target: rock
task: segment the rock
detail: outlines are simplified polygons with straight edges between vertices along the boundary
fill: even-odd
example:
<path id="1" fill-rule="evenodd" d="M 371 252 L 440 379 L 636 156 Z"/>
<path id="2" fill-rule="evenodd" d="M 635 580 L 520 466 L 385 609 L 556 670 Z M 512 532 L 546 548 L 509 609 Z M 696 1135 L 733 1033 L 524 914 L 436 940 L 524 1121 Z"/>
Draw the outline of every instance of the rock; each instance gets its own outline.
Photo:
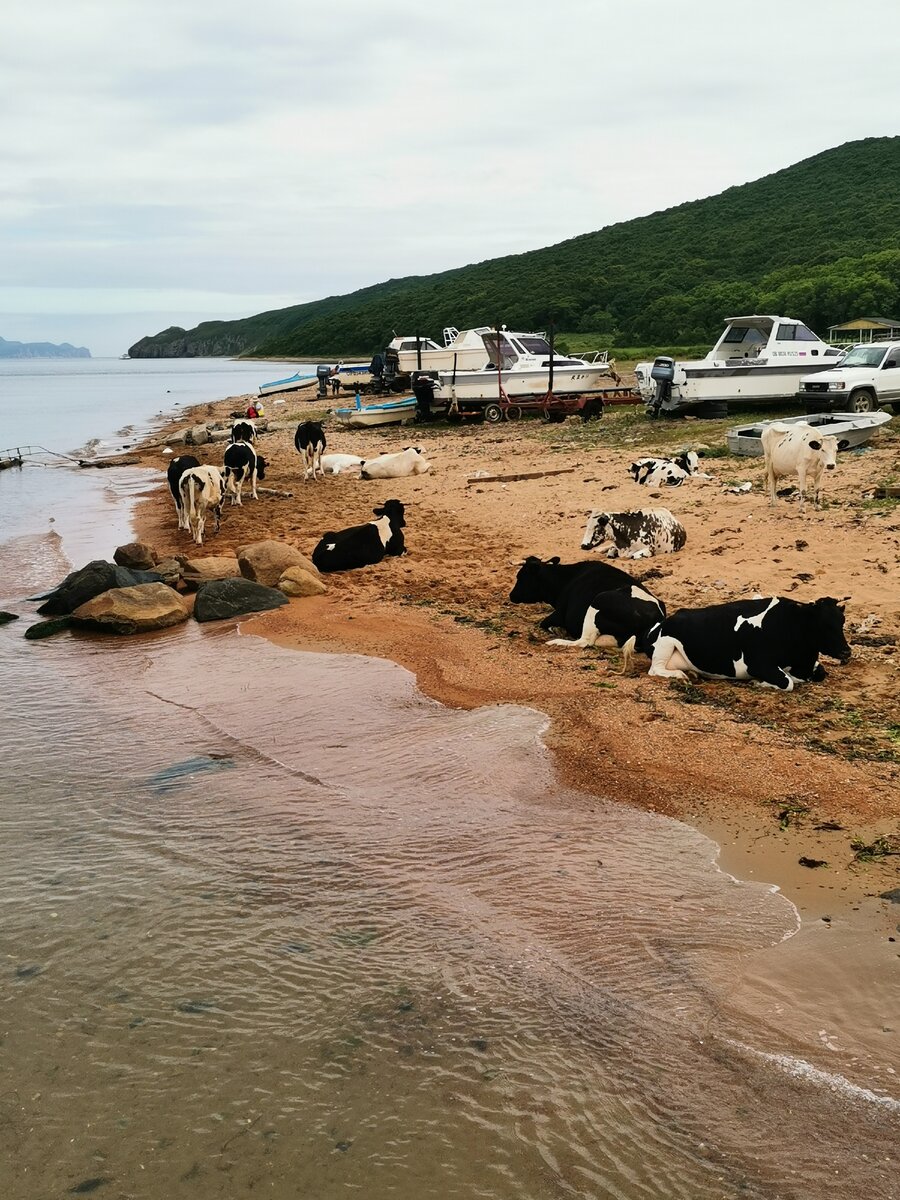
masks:
<path id="1" fill-rule="evenodd" d="M 237 549 L 237 557 L 241 573 L 245 578 L 275 588 L 287 568 L 295 566 L 299 567 L 316 577 L 319 573 L 314 564 L 292 545 L 272 540 L 264 540 Z"/>
<path id="2" fill-rule="evenodd" d="M 201 584 L 198 590 L 193 615 L 200 622 L 226 619 L 279 607 L 288 603 L 287 598 L 280 591 L 243 578 L 234 578 L 212 581 Z"/>
<path id="3" fill-rule="evenodd" d="M 899 887 L 880 894 L 880 898 L 887 900 L 890 902 L 900 904 L 900 887 Z"/>
<path id="4" fill-rule="evenodd" d="M 241 571 L 236 557 L 224 555 L 187 559 L 183 560 L 181 573 L 186 586 L 191 590 L 195 590 L 203 583 L 215 580 L 241 577 Z"/>
<path id="5" fill-rule="evenodd" d="M 0 611 L 0 626 L 4 625 L 11 622 L 19 619 L 19 616 L 7 611 Z"/>
<path id="6" fill-rule="evenodd" d="M 181 565 L 178 558 L 170 557 L 157 562 L 154 569 L 155 574 L 159 575 L 162 581 L 172 588 L 176 588 L 181 580 L 182 570 Z"/>
<path id="7" fill-rule="evenodd" d="M 57 588 L 49 594 L 45 602 L 37 610 L 40 615 L 53 616 L 68 614 L 97 595 L 113 588 L 122 588 L 152 582 L 161 582 L 161 577 L 155 572 L 134 570 L 102 560 L 93 560 L 84 567 L 69 574 Z"/>
<path id="8" fill-rule="evenodd" d="M 141 570 L 148 570 L 153 568 L 158 561 L 158 556 L 153 548 L 146 543 L 138 542 L 133 542 L 117 547 L 113 556 L 115 563 L 125 567 Z"/>
<path id="9" fill-rule="evenodd" d="M 188 620 L 188 610 L 178 593 L 161 581 L 128 587 L 113 588 L 97 596 L 78 607 L 72 615 L 73 622 L 101 631 L 127 635 L 165 628 Z"/>
<path id="10" fill-rule="evenodd" d="M 176 444 L 180 445 L 185 443 L 187 434 L 187 431 L 182 430 L 169 434 L 166 440 L 167 444 Z"/>
<path id="11" fill-rule="evenodd" d="M 210 440 L 208 431 L 204 425 L 197 425 L 186 431 L 184 440 L 187 445 L 201 445 L 206 443 Z"/>
<path id="12" fill-rule="evenodd" d="M 222 429 L 217 429 L 209 432 L 209 440 L 212 442 L 226 442 L 230 437 L 230 430 Z"/>
<path id="13" fill-rule="evenodd" d="M 320 577 L 312 575 L 302 567 L 295 566 L 287 568 L 276 585 L 285 595 L 296 597 L 305 597 L 324 593 L 327 589 Z"/>
<path id="14" fill-rule="evenodd" d="M 28 640 L 39 640 L 52 636 L 70 627 L 72 620 L 71 616 L 67 615 L 30 625 L 25 631 L 24 637 Z"/>

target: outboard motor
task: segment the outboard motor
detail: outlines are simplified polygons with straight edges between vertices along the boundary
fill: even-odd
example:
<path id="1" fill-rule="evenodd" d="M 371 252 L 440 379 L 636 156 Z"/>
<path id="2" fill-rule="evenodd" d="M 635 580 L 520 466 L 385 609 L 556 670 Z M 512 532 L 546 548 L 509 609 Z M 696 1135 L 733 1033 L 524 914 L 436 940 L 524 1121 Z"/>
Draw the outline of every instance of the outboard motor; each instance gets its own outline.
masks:
<path id="1" fill-rule="evenodd" d="M 647 408 L 647 415 L 653 418 L 658 417 L 660 410 L 668 406 L 671 401 L 672 384 L 675 376 L 675 360 L 668 356 L 658 356 L 654 361 L 649 375 L 656 383 L 656 391 Z"/>
<path id="2" fill-rule="evenodd" d="M 316 369 L 316 375 L 318 382 L 317 398 L 325 398 L 328 396 L 328 384 L 331 374 L 331 368 L 327 365 L 319 364 Z"/>
<path id="3" fill-rule="evenodd" d="M 426 422 L 432 420 L 432 407 L 435 391 L 438 386 L 438 381 L 423 373 L 417 376 L 413 384 L 412 390 L 417 402 L 417 419 L 421 422 Z"/>

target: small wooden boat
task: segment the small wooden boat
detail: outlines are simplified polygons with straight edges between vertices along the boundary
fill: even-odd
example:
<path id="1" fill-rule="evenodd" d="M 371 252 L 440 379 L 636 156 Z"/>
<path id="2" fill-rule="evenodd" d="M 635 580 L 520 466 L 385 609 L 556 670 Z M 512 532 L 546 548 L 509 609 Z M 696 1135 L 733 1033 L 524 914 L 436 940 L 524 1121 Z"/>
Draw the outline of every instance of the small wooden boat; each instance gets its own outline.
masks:
<path id="1" fill-rule="evenodd" d="M 411 423 L 416 418 L 417 404 L 415 397 L 411 397 L 362 403 L 358 397 L 355 406 L 333 409 L 333 414 L 339 422 L 349 428 L 358 428 L 394 424 Z"/>
<path id="2" fill-rule="evenodd" d="M 876 429 L 892 419 L 892 414 L 880 411 L 866 414 L 840 413 L 821 413 L 737 426 L 727 432 L 728 449 L 734 455 L 763 456 L 761 440 L 763 429 L 774 424 L 790 425 L 806 423 L 828 435 L 838 438 L 838 450 L 844 450 L 864 444 Z"/>
<path id="3" fill-rule="evenodd" d="M 296 373 L 289 377 L 260 385 L 258 391 L 260 397 L 299 389 L 317 384 L 317 376 L 313 374 L 304 374 Z"/>

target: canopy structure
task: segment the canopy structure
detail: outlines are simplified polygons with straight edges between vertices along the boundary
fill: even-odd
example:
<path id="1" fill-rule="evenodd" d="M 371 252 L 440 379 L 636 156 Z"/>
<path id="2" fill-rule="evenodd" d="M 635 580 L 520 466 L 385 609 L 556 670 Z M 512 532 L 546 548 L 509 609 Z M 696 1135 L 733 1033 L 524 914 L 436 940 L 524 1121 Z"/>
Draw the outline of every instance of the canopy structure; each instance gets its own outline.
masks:
<path id="1" fill-rule="evenodd" d="M 829 342 L 843 342 L 865 343 L 900 339 L 900 320 L 881 317 L 861 317 L 829 327 Z"/>

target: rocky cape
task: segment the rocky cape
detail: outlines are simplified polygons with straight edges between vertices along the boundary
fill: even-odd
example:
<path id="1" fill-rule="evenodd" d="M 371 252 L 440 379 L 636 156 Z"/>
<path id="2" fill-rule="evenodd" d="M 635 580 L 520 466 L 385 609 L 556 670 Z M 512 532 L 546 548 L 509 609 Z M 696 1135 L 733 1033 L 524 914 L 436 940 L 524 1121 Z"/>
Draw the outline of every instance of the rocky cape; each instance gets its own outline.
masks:
<path id="1" fill-rule="evenodd" d="M 68 343 L 54 344 L 47 342 L 24 343 L 16 341 L 8 341 L 0 337 L 0 359 L 64 358 L 92 358 L 89 349 L 82 347 L 75 347 Z"/>

